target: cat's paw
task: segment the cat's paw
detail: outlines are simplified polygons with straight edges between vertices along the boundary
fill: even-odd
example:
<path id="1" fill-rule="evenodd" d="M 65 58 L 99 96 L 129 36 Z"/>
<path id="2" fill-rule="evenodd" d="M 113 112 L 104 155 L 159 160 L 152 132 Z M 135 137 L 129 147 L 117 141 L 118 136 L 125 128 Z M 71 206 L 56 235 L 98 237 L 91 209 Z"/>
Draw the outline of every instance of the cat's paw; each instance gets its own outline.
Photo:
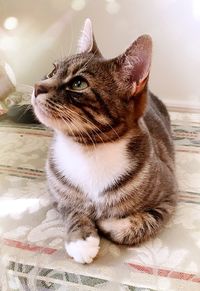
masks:
<path id="1" fill-rule="evenodd" d="M 96 237 L 90 236 L 85 239 L 87 240 L 79 240 L 73 241 L 69 243 L 65 243 L 65 248 L 67 252 L 76 262 L 84 264 L 87 263 L 87 264 L 91 263 L 96 256 L 99 250 L 99 245 L 100 241 L 99 237 Z"/>

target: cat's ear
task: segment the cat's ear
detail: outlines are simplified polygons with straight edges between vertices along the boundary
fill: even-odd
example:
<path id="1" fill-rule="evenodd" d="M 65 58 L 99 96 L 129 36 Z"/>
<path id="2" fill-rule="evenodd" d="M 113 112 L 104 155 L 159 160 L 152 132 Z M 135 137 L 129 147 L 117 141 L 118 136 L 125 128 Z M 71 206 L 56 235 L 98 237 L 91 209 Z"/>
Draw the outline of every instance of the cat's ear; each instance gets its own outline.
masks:
<path id="1" fill-rule="evenodd" d="M 93 33 L 92 24 L 90 19 L 88 17 L 85 21 L 83 29 L 81 33 L 81 34 L 80 38 L 78 42 L 78 46 L 77 53 L 82 53 L 89 52 L 87 53 L 91 52 L 97 55 L 101 56 L 101 54 L 97 46 Z"/>
<path id="2" fill-rule="evenodd" d="M 128 89 L 128 93 L 127 100 L 134 100 L 134 116 L 135 120 L 139 119 L 144 113 L 147 106 L 147 86 L 150 69 L 152 53 L 152 41 L 150 36 L 146 35 L 142 35 L 134 42 L 131 45 L 124 53 L 115 59 L 115 66 L 114 66 L 117 71 L 119 77 L 120 82 L 122 82 L 123 86 Z"/>
<path id="3" fill-rule="evenodd" d="M 142 90 L 147 82 L 150 70 L 151 61 L 152 53 L 152 41 L 150 36 L 146 35 L 142 35 L 135 41 L 131 45 L 125 52 L 116 59 L 117 66 L 123 79 L 126 80 L 128 86 L 132 87 L 132 95 L 134 95 Z"/>

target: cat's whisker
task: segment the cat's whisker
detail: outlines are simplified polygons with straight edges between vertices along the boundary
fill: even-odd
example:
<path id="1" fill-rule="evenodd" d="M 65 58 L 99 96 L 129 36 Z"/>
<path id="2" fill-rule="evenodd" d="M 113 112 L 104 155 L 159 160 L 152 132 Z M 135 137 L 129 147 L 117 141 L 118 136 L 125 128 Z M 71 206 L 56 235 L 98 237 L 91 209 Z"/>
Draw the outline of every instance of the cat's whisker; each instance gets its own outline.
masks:
<path id="1" fill-rule="evenodd" d="M 116 135 L 119 140 L 120 138 L 120 137 L 114 128 L 109 124 L 108 125 L 111 129 Z"/>
<path id="2" fill-rule="evenodd" d="M 96 147 L 96 146 L 94 141 L 91 136 L 86 132 L 88 131 L 84 132 L 88 137 L 91 141 L 95 151 Z M 85 145 L 87 146 L 86 142 L 85 144 L 85 139 L 82 133 L 81 132 L 80 130 L 79 132 L 81 135 L 81 137 Z M 79 128 L 73 123 L 75 127 L 79 130 Z"/>
<path id="3" fill-rule="evenodd" d="M 64 118 L 63 116 L 59 116 L 63 119 L 61 120 L 64 120 L 66 125 L 67 124 L 69 126 L 73 137 L 76 138 L 75 134 L 74 134 L 73 130 L 72 130 L 70 125 L 66 123 L 65 117 L 69 123 L 70 121 L 71 116 L 68 117 L 70 118 L 68 118 L 65 114 Z M 86 146 L 86 142 L 85 144 L 84 139 L 81 132 L 77 126 L 77 125 L 73 123 L 73 126 L 77 129 L 78 133 L 78 135 L 83 141 Z"/>
<path id="4" fill-rule="evenodd" d="M 86 134 L 91 141 L 95 151 L 96 148 L 96 145 L 93 139 L 86 130 L 84 133 L 85 134 Z M 82 133 L 81 135 L 83 136 Z M 83 138 L 84 140 L 84 137 Z"/>
<path id="5" fill-rule="evenodd" d="M 74 114 L 75 114 L 80 118 L 91 124 L 92 126 L 102 133 L 102 134 L 110 139 L 108 135 L 102 131 L 100 131 L 102 130 L 98 127 L 92 122 L 85 117 L 80 115 L 78 112 L 75 112 L 66 107 L 65 106 L 66 110 L 67 110 Z M 118 138 L 120 138 L 120 137 L 114 128 L 109 124 L 107 125 L 111 128 Z M 100 137 L 96 131 L 95 132 L 99 137 L 100 139 Z M 109 141 L 112 142 L 112 140 Z M 102 138 L 101 139 L 102 141 Z"/>
<path id="6" fill-rule="evenodd" d="M 52 104 L 49 102 L 47 103 L 50 109 L 54 111 L 54 112 L 58 114 L 58 117 L 62 119 L 63 121 L 67 126 L 70 130 L 72 134 L 73 137 L 74 135 L 74 134 L 69 124 L 70 120 L 66 115 L 65 118 L 67 119 L 68 123 L 66 123 L 66 121 L 62 115 L 61 116 L 62 112 L 55 103 L 53 108 Z M 57 118 L 55 118 L 55 121 L 57 121 Z M 50 113 L 53 114 L 53 112 Z"/>
<path id="7" fill-rule="evenodd" d="M 19 121 L 31 108 L 33 106 L 31 104 L 27 104 L 27 106 L 25 110 L 21 113 L 22 114 L 18 116 Z"/>
<path id="8" fill-rule="evenodd" d="M 63 46 L 60 46 L 60 50 L 59 48 L 60 52 L 59 51 L 60 58 L 58 58 L 62 61 L 63 61 L 65 57 L 64 58 L 64 53 Z"/>
<path id="9" fill-rule="evenodd" d="M 81 120 L 85 121 L 91 125 L 92 125 L 93 129 L 93 132 L 98 136 L 102 143 L 105 143 L 101 136 L 100 136 L 98 132 L 103 133 L 101 134 L 105 136 L 111 141 L 109 142 L 113 142 L 107 134 L 101 131 L 102 130 L 98 127 L 92 122 L 85 117 L 80 115 L 78 112 L 73 111 L 67 107 L 65 105 L 64 107 L 59 104 L 57 104 L 53 101 L 52 100 L 48 100 L 48 103 L 51 103 L 53 107 L 51 108 L 53 109 L 57 108 L 63 116 L 67 113 L 70 112 L 71 114 L 72 115 L 76 117 L 76 115 L 81 122 Z M 109 124 L 108 124 L 110 128 L 114 131 L 118 138 L 119 138 L 119 136 L 113 127 Z M 89 134 L 87 133 L 86 133 L 87 135 Z M 62 110 L 65 109 L 67 110 Z M 90 138 L 91 140 L 91 135 Z"/>
<path id="10" fill-rule="evenodd" d="M 73 124 L 76 128 L 78 132 L 81 136 L 82 140 L 83 140 L 85 145 L 86 145 L 85 140 L 81 131 L 78 126 L 79 126 L 76 122 L 76 120 L 73 115 L 75 113 L 72 112 L 70 116 L 71 117 L 73 117 L 74 118 L 73 123 Z M 96 146 L 95 143 L 91 136 L 86 132 L 88 131 L 83 132 L 88 136 L 92 143 L 95 150 Z"/>
<path id="11" fill-rule="evenodd" d="M 73 123 L 73 126 L 77 129 L 79 138 L 81 138 L 81 139 L 86 147 L 87 146 L 88 146 L 86 143 L 84 138 L 80 130 L 79 131 L 78 125 L 77 125 Z M 70 130 L 72 134 L 72 137 L 73 135 L 75 139 L 76 137 L 69 124 L 66 123 L 65 118 L 69 121 L 66 116 L 64 119 L 61 115 L 60 118 L 64 121 L 67 126 L 69 126 Z M 94 147 L 95 149 L 95 145 L 92 139 L 91 140 Z"/>
<path id="12" fill-rule="evenodd" d="M 66 116 L 66 118 L 68 122 L 66 124 L 66 121 L 63 117 L 59 115 L 59 116 L 67 126 L 69 129 L 73 137 L 74 136 L 75 137 L 74 133 L 70 126 L 69 121 L 69 120 Z"/>
<path id="13" fill-rule="evenodd" d="M 109 139 L 111 143 L 112 142 L 113 142 L 110 138 L 106 133 L 102 132 L 103 131 L 92 122 L 88 119 L 86 117 L 82 116 L 77 112 L 73 111 L 67 107 L 65 105 L 64 108 L 69 112 L 73 114 L 76 114 L 80 119 L 84 120 L 92 125 L 93 128 L 98 129 L 93 131 L 98 135 L 98 136 L 101 140 L 103 143 L 103 140 L 98 133 L 98 132 L 96 131 L 98 131 L 103 135 Z M 120 137 L 114 128 L 108 123 L 108 125 L 115 134 L 116 135 L 119 140 L 120 138 Z M 50 101 L 55 105 L 53 106 L 59 106 L 62 111 L 63 111 L 63 107 L 59 104 L 54 103 L 51 99 Z"/>
<path id="14" fill-rule="evenodd" d="M 84 120 L 89 123 L 95 128 L 103 134 L 105 134 L 99 129 L 101 128 L 99 128 L 92 122 L 85 117 L 80 115 L 79 113 L 71 110 L 67 107 L 63 107 L 66 109 L 65 113 L 66 111 L 71 113 L 71 114 L 75 115 L 79 118 L 80 122 L 81 120 L 85 121 Z M 95 132 L 99 137 L 102 141 L 103 141 L 101 137 L 100 137 L 96 131 Z M 63 108 L 62 106 L 61 108 Z"/>
<path id="15" fill-rule="evenodd" d="M 76 115 L 81 121 L 81 118 L 84 122 L 84 120 L 90 124 L 95 128 L 97 128 L 98 131 L 100 131 L 100 133 L 104 134 L 96 125 L 85 117 L 80 115 L 79 113 L 71 111 L 70 109 L 66 108 L 66 109 L 70 111 L 72 115 L 73 114 Z M 102 142 L 103 143 L 105 143 L 101 136 L 99 134 L 94 128 L 93 130 L 95 133 L 99 138 Z"/>
<path id="16" fill-rule="evenodd" d="M 87 66 L 92 60 L 94 58 L 97 51 L 96 49 L 95 51 L 85 64 L 81 67 L 81 70 L 85 70 L 83 69 L 87 68 Z"/>
<path id="17" fill-rule="evenodd" d="M 73 44 L 74 36 L 73 26 L 70 24 L 70 29 L 71 37 L 70 35 L 71 41 L 70 45 L 67 55 L 68 57 L 71 53 Z"/>
<path id="18" fill-rule="evenodd" d="M 72 136 L 76 137 L 71 128 L 70 123 L 69 125 L 70 119 L 71 117 L 73 117 L 66 114 L 67 113 L 66 111 L 64 116 L 63 114 L 63 110 L 60 109 L 62 108 L 59 108 L 57 104 L 54 104 L 54 108 L 49 102 L 49 107 L 52 109 L 57 111 L 58 115 L 58 117 L 62 119 L 65 124 L 69 127 L 72 134 Z M 87 145 L 83 136 L 80 129 L 79 129 L 77 124 L 75 124 L 75 119 L 73 122 L 73 126 L 76 128 L 78 133 L 80 137 L 83 141 L 84 145 Z M 91 141 L 95 149 L 95 144 L 93 140 L 90 135 L 86 132 L 87 135 Z M 66 122 L 65 118 L 67 119 L 68 123 Z M 54 103 L 53 101 L 52 103 Z"/>
<path id="19" fill-rule="evenodd" d="M 77 116 L 80 121 L 83 120 L 84 122 L 84 120 L 89 123 L 94 127 L 98 129 L 97 130 L 101 132 L 101 130 L 99 128 L 86 118 L 82 116 L 78 113 L 69 109 L 69 108 L 64 106 L 64 107 L 58 104 L 55 104 L 53 101 L 49 100 L 52 105 L 61 110 L 62 114 L 63 115 L 70 112 L 73 116 Z M 100 135 L 95 131 L 95 132 L 101 140 L 103 142 L 104 142 Z M 63 110 L 63 108 L 65 109 L 67 110 Z"/>

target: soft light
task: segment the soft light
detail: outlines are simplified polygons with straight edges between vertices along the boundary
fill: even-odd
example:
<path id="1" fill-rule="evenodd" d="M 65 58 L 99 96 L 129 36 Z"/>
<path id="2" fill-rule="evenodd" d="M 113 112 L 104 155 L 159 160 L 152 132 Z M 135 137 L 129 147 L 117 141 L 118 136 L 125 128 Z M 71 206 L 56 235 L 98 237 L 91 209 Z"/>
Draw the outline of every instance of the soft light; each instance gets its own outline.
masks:
<path id="1" fill-rule="evenodd" d="M 193 0 L 193 15 L 195 19 L 196 20 L 200 21 L 200 1 L 198 0 Z"/>
<path id="2" fill-rule="evenodd" d="M 15 17 L 10 17 L 6 18 L 3 25 L 5 29 L 10 30 L 11 30 L 15 29 L 18 25 L 18 19 Z"/>
<path id="3" fill-rule="evenodd" d="M 119 12 L 120 8 L 120 7 L 119 3 L 118 3 L 114 1 L 109 1 L 106 5 L 106 9 L 109 14 L 117 14 Z"/>
<path id="4" fill-rule="evenodd" d="M 0 39 L 0 49 L 1 49 L 5 51 L 16 51 L 18 49 L 19 45 L 19 39 L 15 36 L 8 36 L 6 35 L 1 38 Z"/>
<path id="5" fill-rule="evenodd" d="M 16 85 L 16 80 L 14 72 L 10 66 L 9 64 L 5 63 L 5 70 L 10 80 L 15 87 Z"/>
<path id="6" fill-rule="evenodd" d="M 73 0 L 71 3 L 71 8 L 76 11 L 80 11 L 81 10 L 85 7 L 86 3 L 86 1 L 84 0 Z"/>
<path id="7" fill-rule="evenodd" d="M 2 199 L 1 203 L 0 204 L 0 217 L 4 217 L 8 215 L 12 216 L 13 218 L 16 214 L 17 216 L 27 211 L 32 212 L 35 210 L 36 212 L 39 207 L 40 203 L 39 199 L 35 198 L 28 199 L 23 198 L 17 199 L 13 199 L 9 198 L 11 199 Z"/>

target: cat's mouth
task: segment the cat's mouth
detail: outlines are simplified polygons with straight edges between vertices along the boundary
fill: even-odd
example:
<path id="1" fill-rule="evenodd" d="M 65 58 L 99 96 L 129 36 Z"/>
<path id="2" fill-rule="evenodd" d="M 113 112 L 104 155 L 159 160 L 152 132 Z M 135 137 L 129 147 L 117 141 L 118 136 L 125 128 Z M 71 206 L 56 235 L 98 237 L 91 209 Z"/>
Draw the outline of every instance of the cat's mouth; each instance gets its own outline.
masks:
<path id="1" fill-rule="evenodd" d="M 68 113 L 67 116 L 57 107 L 56 107 L 54 103 L 49 100 L 47 100 L 46 96 L 42 96 L 46 94 L 42 94 L 41 93 L 41 97 L 39 94 L 37 98 L 36 99 L 33 95 L 32 98 L 32 105 L 34 109 L 34 113 L 41 123 L 45 125 L 50 128 L 60 130 L 64 132 L 68 132 L 71 136 L 72 132 L 74 132 L 83 130 L 83 128 L 81 128 L 81 124 L 80 123 L 77 127 L 77 121 L 75 121 Z"/>
<path id="2" fill-rule="evenodd" d="M 31 101 L 34 111 L 34 112 L 36 116 L 39 120 L 42 123 L 47 126 L 48 126 L 52 127 L 52 123 L 54 123 L 56 119 L 53 113 L 46 105 L 46 94 L 41 94 L 36 97 L 38 98 L 35 98 L 35 95 L 33 90 Z M 45 96 L 42 96 L 43 95 Z"/>

